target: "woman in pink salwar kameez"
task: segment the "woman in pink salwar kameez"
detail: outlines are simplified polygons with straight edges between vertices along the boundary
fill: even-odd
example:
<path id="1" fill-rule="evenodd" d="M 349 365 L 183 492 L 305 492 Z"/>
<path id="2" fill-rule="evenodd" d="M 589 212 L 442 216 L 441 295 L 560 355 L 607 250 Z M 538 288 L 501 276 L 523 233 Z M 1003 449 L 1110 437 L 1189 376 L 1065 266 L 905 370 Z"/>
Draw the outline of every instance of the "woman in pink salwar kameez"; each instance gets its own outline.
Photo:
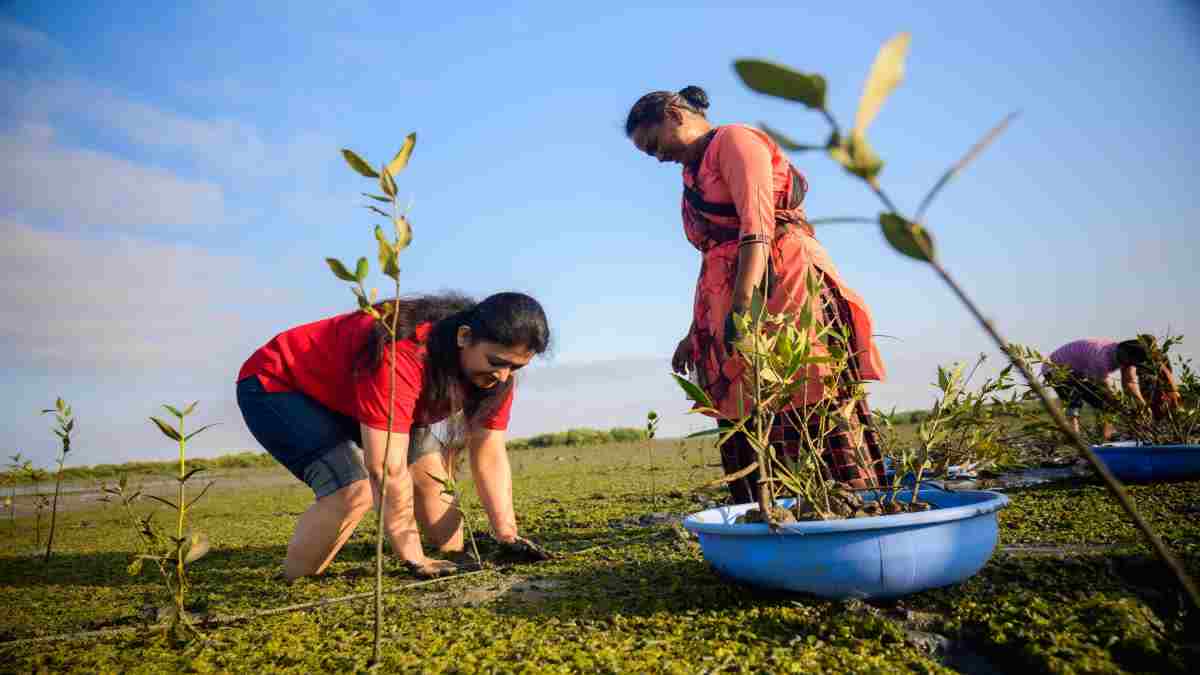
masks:
<path id="1" fill-rule="evenodd" d="M 805 389 L 788 406 L 811 426 L 817 422 L 807 411 L 814 404 L 830 397 L 854 408 L 835 432 L 825 437 L 824 454 L 833 478 L 854 487 L 874 486 L 883 476 L 882 461 L 864 396 L 853 397 L 852 390 L 862 380 L 883 380 L 886 370 L 872 338 L 872 320 L 864 300 L 846 284 L 814 234 L 801 205 L 808 185 L 766 133 L 744 125 L 711 126 L 705 115 L 709 98 L 699 87 L 688 87 L 677 93 L 660 91 L 642 96 L 629 112 L 625 132 L 638 149 L 662 161 L 683 164 L 682 218 L 686 237 L 703 255 L 695 294 L 693 322 L 677 348 L 671 364 L 681 375 L 694 368 L 699 382 L 724 416 L 734 419 L 739 413 L 740 380 L 747 366 L 741 357 L 731 354 L 732 312 L 746 312 L 756 286 L 767 280 L 769 313 L 798 313 L 805 303 L 827 323 L 836 323 L 849 334 L 852 357 L 848 374 L 832 387 L 822 383 L 822 368 L 812 366 Z M 722 462 L 727 475 L 750 465 L 755 455 L 745 438 L 737 435 L 721 446 Z M 796 456 L 800 433 L 780 415 L 770 433 L 780 453 Z M 736 503 L 755 501 L 757 475 L 752 474 L 729 485 Z M 822 280 L 821 298 L 809 298 L 803 281 L 808 273 Z"/>

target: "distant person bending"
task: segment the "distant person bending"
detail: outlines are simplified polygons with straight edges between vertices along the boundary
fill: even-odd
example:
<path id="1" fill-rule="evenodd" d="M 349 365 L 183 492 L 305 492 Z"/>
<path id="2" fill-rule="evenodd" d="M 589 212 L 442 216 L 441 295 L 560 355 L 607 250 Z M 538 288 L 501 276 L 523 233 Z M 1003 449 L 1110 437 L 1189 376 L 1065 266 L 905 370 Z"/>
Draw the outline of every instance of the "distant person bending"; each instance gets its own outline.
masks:
<path id="1" fill-rule="evenodd" d="M 883 477 L 882 459 L 864 396 L 853 395 L 861 380 L 883 380 L 885 367 L 873 341 L 871 316 L 864 300 L 845 283 L 806 219 L 802 204 L 808 184 L 770 137 L 758 129 L 738 124 L 714 126 L 707 120 L 708 97 L 702 89 L 692 86 L 678 92 L 656 91 L 642 96 L 629 111 L 625 131 L 637 149 L 656 159 L 681 165 L 683 186 L 682 212 L 684 235 L 701 253 L 700 273 L 694 297 L 693 321 L 671 358 L 674 371 L 684 374 L 694 369 L 700 384 L 726 418 L 739 415 L 739 383 L 748 366 L 732 347 L 736 331 L 731 314 L 748 310 L 755 288 L 769 282 L 767 309 L 773 313 L 799 313 L 806 305 L 826 325 L 839 325 L 849 333 L 850 368 L 845 378 L 828 386 L 823 381 L 829 366 L 811 367 L 806 386 L 787 406 L 818 437 L 824 437 L 823 454 L 835 479 L 856 487 L 872 486 Z M 727 475 L 749 466 L 757 457 L 746 436 L 739 434 L 721 446 L 722 464 Z M 831 399 L 849 411 L 832 435 L 822 434 L 812 406 Z M 770 433 L 782 454 L 797 456 L 802 434 L 780 415 Z M 735 503 L 756 502 L 755 474 L 729 484 Z M 820 297 L 809 297 L 804 280 L 809 273 L 823 283 Z M 812 346 L 821 354 L 829 345 L 818 343 Z"/>
<path id="2" fill-rule="evenodd" d="M 394 343 L 395 361 L 387 332 L 371 317 L 358 310 L 293 328 L 276 336 L 247 360 L 238 375 L 237 400 L 251 434 L 276 459 L 313 490 L 316 500 L 299 518 L 283 565 L 286 580 L 323 572 L 377 500 L 384 467 L 385 444 L 391 431 L 383 525 L 393 552 L 421 577 L 453 572 L 454 563 L 425 556 L 417 525 L 431 546 L 450 553 L 463 550 L 461 516 L 436 479 L 446 479 L 456 463 L 448 450 L 464 439 L 478 496 L 500 544 L 534 558 L 545 556 L 537 546 L 519 536 L 512 501 L 512 478 L 504 440 L 515 389 L 514 373 L 547 349 L 550 336 L 545 314 L 537 300 L 519 293 L 499 293 L 478 303 L 453 293 L 382 302 L 375 306 L 385 318 L 398 311 L 398 340 Z M 452 418 L 445 447 L 423 442 L 430 426 L 460 412 L 463 416 Z M 387 427 L 392 375 L 395 383 L 392 427 Z"/>
<path id="3" fill-rule="evenodd" d="M 1154 343 L 1153 336 L 1143 336 L 1145 343 L 1139 339 L 1117 341 L 1100 338 L 1086 338 L 1064 344 L 1050 354 L 1042 369 L 1043 379 L 1054 388 L 1060 400 L 1065 402 L 1067 415 L 1075 432 L 1079 433 L 1079 417 L 1084 402 L 1099 411 L 1111 410 L 1114 406 L 1116 394 L 1108 384 L 1108 376 L 1119 369 L 1122 390 L 1140 405 L 1150 407 L 1154 419 L 1161 419 L 1179 406 L 1180 396 L 1168 364 L 1155 367 L 1146 343 L 1152 347 Z M 1103 426 L 1104 440 L 1110 440 L 1115 432 L 1112 424 L 1106 421 Z"/>

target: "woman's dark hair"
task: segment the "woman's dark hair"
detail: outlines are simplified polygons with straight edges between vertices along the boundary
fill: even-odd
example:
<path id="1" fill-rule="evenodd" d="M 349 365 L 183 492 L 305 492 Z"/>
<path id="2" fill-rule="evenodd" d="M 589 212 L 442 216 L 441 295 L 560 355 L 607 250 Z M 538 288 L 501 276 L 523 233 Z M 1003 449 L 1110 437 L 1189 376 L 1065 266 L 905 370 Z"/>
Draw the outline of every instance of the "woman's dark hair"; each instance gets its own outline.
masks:
<path id="1" fill-rule="evenodd" d="M 695 86 L 688 86 L 676 92 L 656 91 L 644 95 L 630 108 L 625 127 L 626 135 L 630 138 L 636 129 L 644 125 L 661 123 L 668 107 L 673 106 L 687 110 L 706 118 L 705 111 L 710 105 L 707 94 L 702 88 Z"/>
<path id="2" fill-rule="evenodd" d="M 535 299 L 522 293 L 508 292 L 495 294 L 478 303 L 465 294 L 449 291 L 436 294 L 404 297 L 374 305 L 384 321 L 391 321 L 392 311 L 396 311 L 397 339 L 411 339 L 421 323 L 433 323 L 427 341 L 427 364 L 422 385 L 421 402 L 425 408 L 448 405 L 451 414 L 461 408 L 468 428 L 476 419 L 484 419 L 504 401 L 513 383 L 513 378 L 491 389 L 479 389 L 462 380 L 457 339 L 459 327 L 469 327 L 472 344 L 483 340 L 511 347 L 525 347 L 535 354 L 545 353 L 550 345 L 550 331 L 544 310 Z M 359 353 L 355 365 L 357 372 L 372 372 L 383 363 L 389 342 L 387 329 L 376 321 L 368 339 Z"/>
<path id="3" fill-rule="evenodd" d="M 1137 339 L 1126 340 L 1118 343 L 1115 356 L 1118 366 L 1141 366 L 1148 365 L 1151 358 L 1150 350 L 1154 344 L 1154 337 L 1148 336 L 1141 336 Z M 1142 341 L 1147 338 L 1146 342 Z"/>

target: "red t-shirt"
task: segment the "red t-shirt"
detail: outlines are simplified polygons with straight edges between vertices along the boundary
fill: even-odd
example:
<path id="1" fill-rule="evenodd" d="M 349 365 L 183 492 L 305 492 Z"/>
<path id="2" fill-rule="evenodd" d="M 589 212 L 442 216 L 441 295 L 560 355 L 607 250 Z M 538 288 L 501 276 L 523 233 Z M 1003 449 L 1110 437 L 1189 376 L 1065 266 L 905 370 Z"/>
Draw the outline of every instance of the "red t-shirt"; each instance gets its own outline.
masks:
<path id="1" fill-rule="evenodd" d="M 354 373 L 354 360 L 370 334 L 375 319 L 358 311 L 295 327 L 279 334 L 253 354 L 241 367 L 237 380 L 256 375 L 268 392 L 302 392 L 338 413 L 349 416 L 370 427 L 383 430 L 387 429 L 387 410 L 390 383 L 386 365 L 387 349 L 382 364 L 371 373 Z M 436 411 L 419 402 L 426 364 L 426 342 L 433 324 L 424 323 L 417 326 L 414 337 L 395 342 L 395 405 L 392 432 L 406 433 L 414 426 L 428 426 L 446 418 L 449 412 L 443 404 Z M 508 426 L 515 383 L 494 413 L 480 421 L 484 428 L 503 431 Z"/>

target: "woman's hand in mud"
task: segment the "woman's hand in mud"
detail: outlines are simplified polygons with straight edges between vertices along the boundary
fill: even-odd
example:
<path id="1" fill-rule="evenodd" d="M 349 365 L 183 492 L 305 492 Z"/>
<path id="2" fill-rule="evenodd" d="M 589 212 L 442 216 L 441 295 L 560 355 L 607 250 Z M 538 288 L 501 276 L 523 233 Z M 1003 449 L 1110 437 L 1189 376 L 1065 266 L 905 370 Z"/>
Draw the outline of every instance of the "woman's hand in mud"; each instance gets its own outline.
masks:
<path id="1" fill-rule="evenodd" d="M 553 555 L 542 547 L 529 539 L 519 536 L 514 536 L 509 540 L 498 540 L 501 558 L 515 562 L 538 562 L 551 559 Z"/>
<path id="2" fill-rule="evenodd" d="M 450 560 L 445 560 L 427 558 L 417 561 L 405 560 L 404 564 L 407 569 L 419 577 L 427 579 L 450 575 L 459 571 L 459 566 L 454 562 Z"/>
<path id="3" fill-rule="evenodd" d="M 681 375 L 687 375 L 690 370 L 694 368 L 694 356 L 692 348 L 692 344 L 689 336 L 684 338 L 679 342 L 672 358 L 672 367 L 673 371 Z"/>

